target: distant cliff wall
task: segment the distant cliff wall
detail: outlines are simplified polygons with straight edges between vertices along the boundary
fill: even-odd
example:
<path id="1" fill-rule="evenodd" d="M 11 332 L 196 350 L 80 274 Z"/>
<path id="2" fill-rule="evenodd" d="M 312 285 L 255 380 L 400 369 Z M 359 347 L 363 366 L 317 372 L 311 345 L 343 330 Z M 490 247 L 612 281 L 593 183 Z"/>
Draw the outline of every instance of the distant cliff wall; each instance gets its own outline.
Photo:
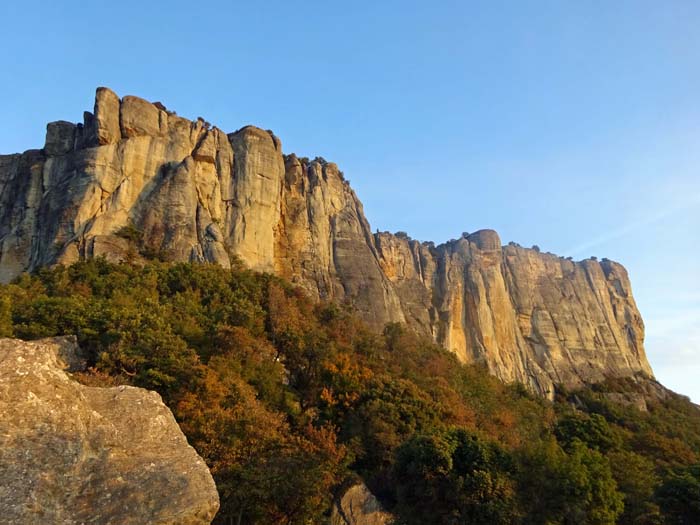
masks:
<path id="1" fill-rule="evenodd" d="M 227 266 L 235 255 L 253 269 L 274 272 L 299 285 L 315 298 L 351 302 L 366 320 L 378 328 L 389 322 L 404 322 L 456 353 L 464 362 L 481 362 L 504 381 L 520 381 L 541 394 L 551 395 L 554 383 L 575 386 L 613 376 L 652 375 L 643 347 L 644 329 L 624 267 L 608 260 L 575 262 L 511 245 L 503 247 L 497 233 L 486 229 L 439 246 L 385 233 L 372 233 L 359 200 L 335 164 L 283 155 L 280 140 L 271 132 L 249 126 L 228 135 L 201 120 L 190 121 L 138 97 L 119 97 L 107 88 L 98 88 L 93 113 L 84 113 L 84 123 L 50 122 L 44 149 L 0 157 L 0 279 L 6 282 L 23 271 L 54 263 L 70 263 L 83 258 L 102 256 L 112 260 L 138 257 L 133 247 L 171 260 L 211 262 Z"/>

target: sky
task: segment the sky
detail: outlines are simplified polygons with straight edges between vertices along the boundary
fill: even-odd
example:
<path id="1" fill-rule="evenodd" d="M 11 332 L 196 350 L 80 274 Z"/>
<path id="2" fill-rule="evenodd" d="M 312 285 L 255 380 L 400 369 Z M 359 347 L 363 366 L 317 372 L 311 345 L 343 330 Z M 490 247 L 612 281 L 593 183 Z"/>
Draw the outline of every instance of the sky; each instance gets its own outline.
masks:
<path id="1" fill-rule="evenodd" d="M 286 152 L 336 161 L 358 194 L 373 229 L 408 232 L 414 238 L 439 242 L 484 228 L 497 229 L 503 242 L 513 241 L 574 258 L 607 257 L 623 263 L 629 271 L 637 304 L 646 322 L 646 352 L 659 381 L 700 403 L 700 30 L 699 1 L 456 1 L 246 2 L 228 1 L 186 2 L 26 1 L 0 4 L 3 22 L 0 154 L 42 147 L 47 122 L 57 120 L 82 121 L 82 111 L 91 109 L 96 86 L 109 86 L 121 96 L 129 94 L 160 101 L 183 117 L 203 117 L 229 133 L 249 123 L 276 131 Z"/>

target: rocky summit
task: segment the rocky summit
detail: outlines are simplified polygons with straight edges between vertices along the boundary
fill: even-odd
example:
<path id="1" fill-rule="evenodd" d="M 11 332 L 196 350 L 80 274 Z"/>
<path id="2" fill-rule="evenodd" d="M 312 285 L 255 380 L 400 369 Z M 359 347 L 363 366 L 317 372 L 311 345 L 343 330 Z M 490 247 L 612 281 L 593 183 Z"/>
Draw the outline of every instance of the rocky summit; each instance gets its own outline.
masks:
<path id="1" fill-rule="evenodd" d="M 74 336 L 28 342 L 12 339 L 0 339 L 0 492 L 0 521 L 6 524 L 27 525 L 54 524 L 143 525 L 192 525 L 209 524 L 218 510 L 219 500 L 213 479 L 205 463 L 188 444 L 170 411 L 157 393 L 129 386 L 99 388 L 82 385 L 71 379 L 66 371 L 81 367 L 81 360 Z"/>
<path id="2" fill-rule="evenodd" d="M 306 290 L 313 298 L 351 303 L 363 318 L 378 328 L 389 322 L 403 322 L 457 354 L 462 361 L 481 363 L 502 380 L 520 382 L 542 395 L 551 396 L 556 384 L 575 387 L 613 377 L 653 375 L 643 349 L 644 327 L 633 298 L 626 270 L 619 264 L 605 259 L 576 262 L 513 244 L 503 246 L 495 231 L 483 230 L 440 245 L 415 241 L 403 234 L 373 233 L 364 215 L 362 205 L 336 165 L 320 158 L 309 160 L 283 154 L 281 142 L 272 132 L 249 126 L 228 134 L 200 119 L 192 122 L 155 103 L 131 96 L 120 98 L 107 88 L 97 88 L 93 113 L 85 112 L 82 123 L 50 122 L 43 149 L 0 157 L 0 280 L 7 282 L 25 270 L 99 256 L 115 261 L 155 256 L 174 261 L 203 261 L 229 266 L 235 256 L 253 269 L 277 273 Z"/>

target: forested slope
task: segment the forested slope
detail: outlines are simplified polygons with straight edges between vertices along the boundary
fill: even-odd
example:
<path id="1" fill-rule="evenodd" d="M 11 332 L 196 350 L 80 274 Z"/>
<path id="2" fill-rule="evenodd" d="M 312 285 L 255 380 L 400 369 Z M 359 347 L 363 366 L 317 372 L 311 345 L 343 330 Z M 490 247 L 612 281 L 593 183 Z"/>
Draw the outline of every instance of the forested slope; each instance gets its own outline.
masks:
<path id="1" fill-rule="evenodd" d="M 700 510 L 700 409 L 648 379 L 625 379 L 573 392 L 559 389 L 554 403 L 534 396 L 519 384 L 505 385 L 479 367 L 462 365 L 456 356 L 398 324 L 387 324 L 382 334 L 372 331 L 350 311 L 333 304 L 317 304 L 278 277 L 246 270 L 238 263 L 228 270 L 216 265 L 151 262 L 141 266 L 93 260 L 23 275 L 0 289 L 0 335 L 27 339 L 75 333 L 93 368 L 80 379 L 90 384 L 128 383 L 157 390 L 174 412 L 189 440 L 210 466 L 222 498 L 218 523 L 277 524 L 325 523 L 333 495 L 359 475 L 402 524 L 516 523 L 529 524 L 680 524 L 695 523 Z"/>

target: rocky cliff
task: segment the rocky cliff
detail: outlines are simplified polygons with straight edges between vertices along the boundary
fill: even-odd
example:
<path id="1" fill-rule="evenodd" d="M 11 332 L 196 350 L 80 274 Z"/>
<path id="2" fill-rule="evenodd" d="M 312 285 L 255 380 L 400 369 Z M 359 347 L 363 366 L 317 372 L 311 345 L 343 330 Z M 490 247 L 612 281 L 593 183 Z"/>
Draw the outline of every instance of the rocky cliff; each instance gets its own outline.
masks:
<path id="1" fill-rule="evenodd" d="M 404 322 L 456 353 L 464 362 L 480 362 L 505 381 L 518 381 L 547 396 L 556 384 L 575 386 L 613 376 L 652 375 L 643 350 L 643 324 L 633 298 L 627 273 L 621 265 L 605 260 L 575 262 L 515 245 L 503 246 L 496 232 L 484 230 L 438 246 L 387 233 L 373 234 L 357 197 L 335 164 L 319 159 L 311 161 L 283 154 L 280 140 L 273 133 L 249 126 L 227 134 L 203 121 L 183 119 L 160 104 L 129 96 L 121 98 L 107 88 L 98 88 L 93 113 L 86 112 L 82 123 L 50 122 L 43 149 L 0 157 L 0 280 L 7 281 L 26 270 L 53 263 L 70 263 L 81 258 L 103 256 L 111 260 L 134 259 L 151 254 L 170 260 L 214 262 L 228 267 L 234 255 L 255 270 L 272 271 L 294 282 L 318 299 L 350 302 L 365 319 L 379 328 L 388 322 Z"/>
<path id="2" fill-rule="evenodd" d="M 165 406 L 157 393 L 126 386 L 103 388 L 84 386 L 72 380 L 65 371 L 80 363 L 78 348 L 72 336 L 31 342 L 0 338 L 0 480 L 0 523 L 23 525 L 56 524 L 138 525 L 146 523 L 164 525 L 203 525 L 211 522 L 219 507 L 219 499 L 214 482 L 205 463 L 188 444 L 169 409 Z"/>

